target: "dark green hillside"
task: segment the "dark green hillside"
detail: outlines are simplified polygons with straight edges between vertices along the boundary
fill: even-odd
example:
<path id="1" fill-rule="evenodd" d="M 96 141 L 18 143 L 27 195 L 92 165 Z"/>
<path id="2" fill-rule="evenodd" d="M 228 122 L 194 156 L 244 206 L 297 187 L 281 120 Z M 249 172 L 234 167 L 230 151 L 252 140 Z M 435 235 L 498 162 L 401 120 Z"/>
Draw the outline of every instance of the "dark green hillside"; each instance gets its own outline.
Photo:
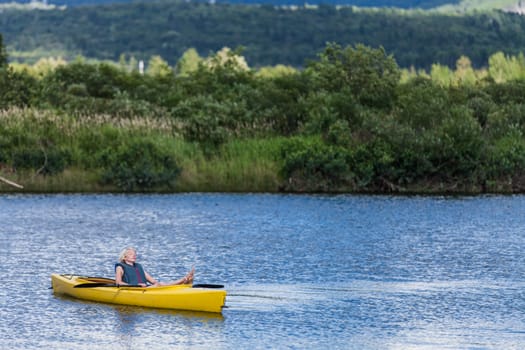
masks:
<path id="1" fill-rule="evenodd" d="M 429 9 L 444 5 L 454 5 L 459 3 L 459 0 L 330 0 L 326 1 L 322 0 L 314 0 L 306 3 L 311 4 L 340 5 L 348 5 L 360 7 L 392 8 L 411 9 L 419 8 L 420 9 Z M 218 0 L 217 3 L 246 4 L 261 4 L 284 5 L 294 5 L 303 6 L 306 1 L 296 0 Z"/>
<path id="2" fill-rule="evenodd" d="M 308 4 L 346 5 L 365 7 L 392 7 L 408 9 L 411 8 L 418 8 L 427 9 L 448 4 L 458 4 L 459 0 L 309 0 Z M 135 0 L 48 0 L 47 3 L 57 5 L 65 5 L 69 7 L 91 5 L 126 3 L 138 2 Z M 297 0 L 217 0 L 216 3 L 245 4 L 269 4 L 281 6 L 282 5 L 304 5 L 305 1 Z M 29 3 L 33 0 L 17 0 L 18 3 Z M 9 3 L 14 2 L 11 0 L 0 0 L 0 3 Z M 201 0 L 201 2 L 210 2 Z"/>
<path id="3" fill-rule="evenodd" d="M 232 48 L 245 47 L 244 55 L 250 66 L 286 64 L 298 67 L 303 66 L 306 60 L 311 59 L 329 42 L 337 42 L 343 45 L 365 44 L 374 47 L 382 46 L 395 57 L 401 67 L 429 68 L 434 62 L 453 67 L 460 56 L 467 55 L 475 68 L 485 66 L 490 55 L 499 51 L 515 56 L 525 50 L 525 17 L 501 12 L 479 13 L 461 16 L 455 16 L 421 12 L 401 12 L 393 10 L 355 10 L 351 8 L 338 9 L 325 5 L 318 8 L 278 9 L 271 6 L 212 5 L 201 3 L 169 2 L 156 2 L 71 8 L 51 11 L 5 11 L 0 14 L 0 32 L 12 60 L 28 59 L 33 61 L 44 55 L 61 55 L 71 59 L 79 54 L 92 58 L 116 60 L 122 53 L 146 60 L 153 55 L 159 55 L 173 65 L 188 48 L 194 47 L 204 56 L 225 46 Z"/>

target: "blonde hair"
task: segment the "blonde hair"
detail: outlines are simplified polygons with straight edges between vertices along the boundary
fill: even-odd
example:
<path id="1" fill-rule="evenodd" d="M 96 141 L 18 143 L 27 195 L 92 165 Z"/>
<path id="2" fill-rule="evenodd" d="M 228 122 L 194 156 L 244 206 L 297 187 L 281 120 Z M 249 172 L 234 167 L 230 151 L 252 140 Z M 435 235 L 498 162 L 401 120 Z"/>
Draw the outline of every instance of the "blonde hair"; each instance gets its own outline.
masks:
<path id="1" fill-rule="evenodd" d="M 136 255 L 136 249 L 133 247 L 128 247 L 124 249 L 123 249 L 120 254 L 119 257 L 119 262 L 123 262 L 124 261 L 126 256 L 129 251 L 133 251 Z"/>

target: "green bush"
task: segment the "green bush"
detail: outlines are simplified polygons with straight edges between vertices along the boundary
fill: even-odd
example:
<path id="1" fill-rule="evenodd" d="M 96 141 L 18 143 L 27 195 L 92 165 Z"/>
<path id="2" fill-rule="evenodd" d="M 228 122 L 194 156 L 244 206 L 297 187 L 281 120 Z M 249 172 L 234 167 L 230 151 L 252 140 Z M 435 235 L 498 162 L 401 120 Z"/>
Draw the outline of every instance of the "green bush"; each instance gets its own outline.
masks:
<path id="1" fill-rule="evenodd" d="M 109 156 L 110 150 L 117 149 L 126 142 L 126 137 L 130 136 L 123 132 L 116 127 L 107 125 L 99 127 L 85 127 L 78 130 L 75 141 L 80 153 L 80 158 L 78 161 L 80 166 L 87 169 L 93 169 L 106 167 L 108 164 L 106 160 Z"/>
<path id="2" fill-rule="evenodd" d="M 481 127 L 470 111 L 466 106 L 450 108 L 450 116 L 444 120 L 442 126 L 438 131 L 439 146 L 433 150 L 433 159 L 440 172 L 441 177 L 446 178 L 463 179 L 472 180 L 480 166 L 482 158 L 486 148 L 481 132 Z"/>
<path id="3" fill-rule="evenodd" d="M 485 90 L 492 98 L 497 104 L 519 104 L 525 101 L 525 80 L 515 80 L 508 82 L 499 84 L 495 83 L 489 84 Z"/>
<path id="4" fill-rule="evenodd" d="M 281 148 L 281 155 L 283 159 L 283 164 L 282 173 L 285 178 L 300 190 L 302 186 L 315 191 L 330 191 L 336 189 L 340 186 L 344 186 L 351 182 L 351 175 L 348 163 L 348 155 L 344 148 L 335 146 L 327 145 L 318 138 L 294 138 L 284 142 Z"/>
<path id="5" fill-rule="evenodd" d="M 149 140 L 143 139 L 134 139 L 116 149 L 106 149 L 100 156 L 101 163 L 105 165 L 101 179 L 104 184 L 112 184 L 125 191 L 145 190 L 162 187 L 173 188 L 176 180 L 181 171 L 174 156 L 170 150 L 163 148 Z"/>
<path id="6" fill-rule="evenodd" d="M 517 129 L 523 134 L 525 134 L 525 103 L 523 104 L 509 104 L 500 106 L 488 115 L 486 126 L 486 133 L 489 138 L 497 140 L 506 136 L 507 134 L 512 133 Z"/>
<path id="7" fill-rule="evenodd" d="M 325 141 L 329 144 L 344 146 L 348 146 L 352 144 L 352 139 L 351 130 L 346 120 L 337 120 L 330 126 L 327 132 L 325 137 Z"/>
<path id="8" fill-rule="evenodd" d="M 80 83 L 78 84 L 72 84 L 67 87 L 67 93 L 72 95 L 77 96 L 85 97 L 89 96 L 88 90 L 85 84 L 84 83 Z"/>
<path id="9" fill-rule="evenodd" d="M 467 103 L 467 107 L 472 111 L 474 117 L 475 117 L 482 128 L 486 127 L 488 116 L 496 107 L 495 103 L 492 100 L 487 94 L 480 94 L 480 96 L 474 96 L 469 99 Z"/>
<path id="10" fill-rule="evenodd" d="M 417 130 L 421 131 L 438 128 L 447 115 L 451 103 L 448 97 L 446 90 L 429 79 L 423 78 L 416 78 L 400 86 L 398 90 L 399 95 L 395 110 L 396 118 L 402 122 Z"/>
<path id="11" fill-rule="evenodd" d="M 226 141 L 230 133 L 228 126 L 230 126 L 231 111 L 228 104 L 218 102 L 211 96 L 201 96 L 203 95 L 187 99 L 172 110 L 172 115 L 182 123 L 182 131 L 186 140 L 192 142 L 197 142 L 205 146 L 217 147 Z"/>
<path id="12" fill-rule="evenodd" d="M 349 148 L 349 165 L 355 181 L 356 188 L 360 189 L 381 188 L 387 191 L 391 191 L 395 190 L 396 170 L 393 166 L 395 159 L 391 145 L 379 138 L 375 138 L 366 143 L 356 144 Z"/>
<path id="13" fill-rule="evenodd" d="M 254 126 L 257 128 L 256 132 L 260 133 L 262 132 L 283 135 L 291 135 L 297 132 L 306 119 L 306 108 L 302 102 L 309 90 L 307 77 L 303 74 L 286 74 L 286 75 L 274 78 L 262 78 L 258 79 L 256 88 L 244 89 L 241 93 L 243 98 L 246 102 L 249 110 L 253 111 Z"/>
<path id="14" fill-rule="evenodd" d="M 24 72 L 19 73 L 14 71 L 9 67 L 7 68 L 0 68 L 0 109 L 3 109 L 14 106 L 19 107 L 25 107 L 30 106 L 37 93 L 38 85 L 37 81 L 31 76 Z"/>
<path id="15" fill-rule="evenodd" d="M 71 162 L 71 153 L 67 150 L 56 147 L 44 148 L 34 147 L 32 148 L 28 147 L 18 148 L 12 152 L 12 163 L 14 168 L 29 169 L 35 169 L 39 174 L 48 175 L 53 175 L 62 172 Z"/>
<path id="16" fill-rule="evenodd" d="M 488 179 L 496 179 L 504 177 L 512 176 L 516 173 L 523 172 L 525 169 L 525 140 L 521 131 L 515 129 L 493 143 L 489 148 L 486 156 L 487 160 L 486 168 Z"/>
<path id="17" fill-rule="evenodd" d="M 331 42 L 320 55 L 320 60 L 309 64 L 307 72 L 311 77 L 311 90 L 316 91 L 338 92 L 347 89 L 361 105 L 373 108 L 390 109 L 396 100 L 396 89 L 401 75 L 395 59 L 382 48 L 375 49 L 359 44 L 354 47 L 349 46 L 345 48 Z"/>
<path id="18" fill-rule="evenodd" d="M 53 132 L 57 131 L 52 126 L 40 125 L 42 128 L 28 132 L 29 126 L 27 123 L 19 123 L 18 127 L 6 128 L 4 129 L 0 127 L 0 162 L 10 164 L 13 168 L 26 169 L 33 169 L 37 170 L 39 174 L 50 175 L 56 174 L 62 172 L 66 167 L 72 163 L 72 155 L 70 150 L 63 147 L 56 141 Z"/>
<path id="19" fill-rule="evenodd" d="M 113 98 L 118 91 L 126 90 L 127 85 L 127 73 L 121 70 L 117 67 L 106 63 L 94 64 L 85 63 L 81 61 L 62 66 L 60 66 L 53 71 L 51 75 L 47 77 L 46 84 L 52 84 L 57 87 L 61 87 L 60 91 L 64 92 L 71 89 L 75 89 L 76 86 L 84 86 L 83 90 L 90 96 L 104 98 Z"/>
<path id="20" fill-rule="evenodd" d="M 312 134 L 321 133 L 326 134 L 332 125 L 340 120 L 345 122 L 351 129 L 356 130 L 362 126 L 361 108 L 351 93 L 348 88 L 343 88 L 341 91 L 328 93 L 324 91 L 313 93 L 306 98 L 302 102 L 306 111 L 307 118 L 305 122 L 304 129 L 308 134 Z"/>

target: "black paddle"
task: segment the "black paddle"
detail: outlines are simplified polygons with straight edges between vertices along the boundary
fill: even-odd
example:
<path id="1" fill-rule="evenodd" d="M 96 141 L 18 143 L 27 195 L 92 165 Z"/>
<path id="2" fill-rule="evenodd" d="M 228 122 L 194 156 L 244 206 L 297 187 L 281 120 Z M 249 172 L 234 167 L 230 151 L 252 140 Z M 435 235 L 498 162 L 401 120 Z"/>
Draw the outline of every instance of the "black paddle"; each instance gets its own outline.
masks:
<path id="1" fill-rule="evenodd" d="M 224 285 L 214 284 L 196 284 L 192 285 L 192 288 L 208 288 L 217 289 L 224 288 Z"/>
<path id="2" fill-rule="evenodd" d="M 132 287 L 136 288 L 138 287 L 143 288 L 143 286 L 137 285 L 120 285 L 105 283 L 83 283 L 75 286 L 73 287 L 76 288 L 86 288 L 107 287 Z M 191 288 L 206 288 L 217 289 L 224 288 L 224 285 L 214 284 L 195 284 L 191 286 L 193 287 Z"/>

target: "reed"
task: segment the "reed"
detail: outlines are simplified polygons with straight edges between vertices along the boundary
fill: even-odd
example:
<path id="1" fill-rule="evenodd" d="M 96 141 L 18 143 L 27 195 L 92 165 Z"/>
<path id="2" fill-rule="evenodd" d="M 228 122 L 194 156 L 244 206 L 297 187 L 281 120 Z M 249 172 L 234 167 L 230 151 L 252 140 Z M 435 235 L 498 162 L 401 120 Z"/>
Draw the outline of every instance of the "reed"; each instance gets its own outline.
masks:
<path id="1" fill-rule="evenodd" d="M 137 132 L 145 134 L 156 133 L 161 133 L 172 134 L 176 128 L 175 122 L 168 118 L 138 117 L 129 118 L 125 117 L 117 117 L 109 115 L 85 115 L 81 114 L 75 115 L 71 115 L 48 110 L 12 107 L 4 110 L 0 110 L 0 122 L 4 128 L 25 128 L 28 133 L 40 133 L 54 126 L 59 131 L 60 136 L 66 138 L 74 136 L 77 131 L 84 128 L 89 128 L 105 126 L 111 126 L 123 130 Z"/>
<path id="2" fill-rule="evenodd" d="M 113 187 L 100 185 L 97 179 L 95 172 L 76 168 L 69 168 L 60 173 L 52 176 L 46 176 L 37 174 L 33 171 L 23 170 L 12 173 L 1 172 L 1 175 L 23 185 L 23 189 L 21 190 L 6 184 L 0 183 L 0 192 L 17 192 L 40 193 L 87 193 L 110 192 L 117 190 Z"/>
<path id="3" fill-rule="evenodd" d="M 173 154 L 182 168 L 182 172 L 177 180 L 174 188 L 157 188 L 152 191 L 199 192 L 276 192 L 280 184 L 278 151 L 284 137 L 248 139 L 235 139 L 228 142 L 211 154 L 205 154 L 198 144 L 185 141 L 176 134 L 174 122 L 166 119 L 142 118 L 117 118 L 104 115 L 82 116 L 73 116 L 46 110 L 12 108 L 0 111 L 0 130 L 13 137 L 21 139 L 20 143 L 36 143 L 49 139 L 55 146 L 68 149 L 72 156 L 72 163 L 63 171 L 57 174 L 45 176 L 37 173 L 33 170 L 21 170 L 5 175 L 9 178 L 22 184 L 25 192 L 114 192 L 120 190 L 113 186 L 104 186 L 99 183 L 101 169 L 96 166 L 93 160 L 94 154 L 104 148 L 111 148 L 113 144 L 136 137 L 147 138 Z M 0 184 L 0 192 L 10 192 L 16 190 Z"/>
<path id="4" fill-rule="evenodd" d="M 222 146 L 218 154 L 208 159 L 203 154 L 199 157 L 185 158 L 182 163 L 183 171 L 179 180 L 177 188 L 183 190 L 209 192 L 276 192 L 281 181 L 279 174 L 280 165 L 277 156 L 278 147 L 283 138 L 271 138 L 267 139 L 240 139 L 233 140 Z"/>

